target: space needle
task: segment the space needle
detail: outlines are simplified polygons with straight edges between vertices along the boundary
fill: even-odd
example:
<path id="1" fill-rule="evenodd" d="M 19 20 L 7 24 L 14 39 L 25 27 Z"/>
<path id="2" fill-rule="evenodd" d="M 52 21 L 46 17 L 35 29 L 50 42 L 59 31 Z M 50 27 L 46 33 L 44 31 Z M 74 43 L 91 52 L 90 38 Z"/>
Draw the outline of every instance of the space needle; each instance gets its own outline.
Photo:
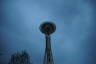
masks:
<path id="1" fill-rule="evenodd" d="M 45 52 L 43 63 L 44 64 L 54 64 L 53 55 L 52 54 L 51 43 L 51 39 L 50 35 L 55 32 L 56 28 L 56 25 L 54 23 L 50 22 L 45 22 L 41 24 L 40 27 L 40 31 L 44 34 L 45 34 L 46 43 Z"/>

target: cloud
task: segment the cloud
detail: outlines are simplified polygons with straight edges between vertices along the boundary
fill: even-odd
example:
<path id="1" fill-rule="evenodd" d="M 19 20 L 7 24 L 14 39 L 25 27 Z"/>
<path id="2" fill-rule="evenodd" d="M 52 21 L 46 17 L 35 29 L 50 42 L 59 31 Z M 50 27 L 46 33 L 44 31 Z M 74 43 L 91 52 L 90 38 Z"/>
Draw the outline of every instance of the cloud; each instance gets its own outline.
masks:
<path id="1" fill-rule="evenodd" d="M 41 0 L 12 0 L 8 1 L 6 0 L 2 2 L 3 8 L 2 7 L 3 14 L 2 18 L 3 18 L 0 25 L 0 28 L 2 32 L 2 37 L 5 41 L 2 42 L 2 44 L 4 48 L 4 50 L 10 50 L 8 54 L 8 57 L 13 53 L 16 51 L 20 51 L 26 48 L 34 61 L 35 64 L 35 60 L 37 64 L 39 63 L 42 63 L 42 59 L 44 54 L 44 41 L 45 43 L 44 35 L 40 32 L 39 27 L 42 22 L 47 21 L 52 21 L 56 24 L 57 28 L 56 32 L 53 34 L 52 35 L 52 45 L 53 55 L 55 60 L 54 60 L 56 64 L 64 64 L 62 63 L 68 64 L 72 64 L 70 63 L 77 64 L 84 64 L 84 63 L 88 64 L 89 61 L 89 64 L 96 61 L 89 60 L 90 56 L 93 59 L 96 44 L 94 43 L 91 45 L 90 46 L 91 42 L 95 42 L 95 36 L 94 36 L 96 31 L 95 28 L 95 14 L 92 13 L 95 13 L 95 4 L 94 6 L 86 0 L 48 0 L 49 1 Z M 92 53 L 89 53 L 92 49 L 93 50 Z M 94 21 L 93 19 L 94 16 Z M 91 46 L 91 50 L 90 48 Z M 89 56 L 87 55 L 89 54 Z M 92 55 L 93 53 L 93 57 Z"/>

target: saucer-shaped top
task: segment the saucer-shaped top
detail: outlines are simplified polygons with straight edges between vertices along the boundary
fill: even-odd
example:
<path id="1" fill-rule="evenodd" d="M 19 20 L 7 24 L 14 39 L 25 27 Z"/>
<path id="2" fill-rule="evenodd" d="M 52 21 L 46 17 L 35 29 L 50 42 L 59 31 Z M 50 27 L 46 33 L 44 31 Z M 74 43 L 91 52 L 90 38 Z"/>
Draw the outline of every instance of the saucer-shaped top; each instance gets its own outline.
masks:
<path id="1" fill-rule="evenodd" d="M 56 29 L 56 25 L 54 23 L 50 22 L 45 22 L 41 24 L 40 27 L 40 31 L 46 35 L 49 35 L 53 33 L 53 31 L 54 33 Z"/>

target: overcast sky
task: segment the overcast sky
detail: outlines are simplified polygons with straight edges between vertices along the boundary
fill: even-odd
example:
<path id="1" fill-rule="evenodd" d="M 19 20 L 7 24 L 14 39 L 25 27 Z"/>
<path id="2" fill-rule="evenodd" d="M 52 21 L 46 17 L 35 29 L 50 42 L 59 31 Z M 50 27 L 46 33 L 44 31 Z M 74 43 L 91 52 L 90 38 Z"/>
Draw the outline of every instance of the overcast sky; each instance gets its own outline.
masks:
<path id="1" fill-rule="evenodd" d="M 51 21 L 55 23 L 57 28 L 55 33 L 52 34 L 51 37 L 52 50 L 55 64 L 96 64 L 96 4 L 95 6 L 96 2 L 95 0 L 0 0 L 0 64 L 7 64 L 9 60 L 11 55 L 17 52 L 21 52 L 22 50 L 26 50 L 29 54 L 31 58 L 31 62 L 32 62 L 35 64 L 42 64 L 44 55 L 45 42 L 45 38 L 44 34 L 41 33 L 39 29 L 40 24 L 46 21 Z"/>

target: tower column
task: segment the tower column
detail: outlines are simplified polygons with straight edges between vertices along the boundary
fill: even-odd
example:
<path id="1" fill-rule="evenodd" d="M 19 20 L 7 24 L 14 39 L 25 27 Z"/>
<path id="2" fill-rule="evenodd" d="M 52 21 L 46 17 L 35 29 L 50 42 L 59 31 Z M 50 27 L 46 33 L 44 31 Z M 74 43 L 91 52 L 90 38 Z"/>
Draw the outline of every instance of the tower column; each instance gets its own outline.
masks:
<path id="1" fill-rule="evenodd" d="M 46 44 L 45 53 L 44 60 L 43 64 L 54 64 L 52 53 L 51 46 L 51 40 L 50 35 L 45 35 L 46 39 Z"/>

